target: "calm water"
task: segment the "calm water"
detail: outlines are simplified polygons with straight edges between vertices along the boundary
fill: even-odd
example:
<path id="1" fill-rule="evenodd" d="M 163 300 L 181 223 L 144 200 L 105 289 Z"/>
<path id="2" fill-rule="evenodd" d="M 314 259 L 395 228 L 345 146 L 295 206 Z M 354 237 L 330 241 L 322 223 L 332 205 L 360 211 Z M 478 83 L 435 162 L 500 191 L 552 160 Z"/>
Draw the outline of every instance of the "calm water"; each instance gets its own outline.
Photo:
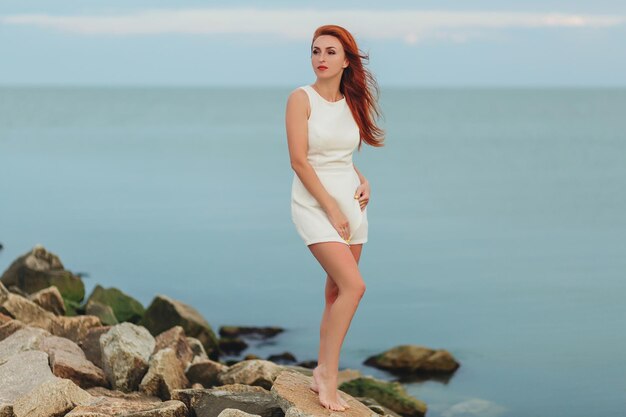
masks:
<path id="1" fill-rule="evenodd" d="M 429 404 L 428 417 L 487 416 L 624 416 L 626 392 L 626 89 L 383 89 L 381 98 L 388 145 L 383 149 L 364 146 L 353 160 L 371 183 L 370 240 L 364 247 L 360 266 L 368 288 L 345 340 L 340 365 L 389 380 L 392 376 L 361 364 L 368 356 L 400 344 L 410 343 L 448 349 L 462 364 L 449 382 L 406 383 L 407 391 Z M 195 306 L 216 329 L 222 325 L 278 325 L 289 330 L 272 342 L 248 350 L 263 357 L 288 350 L 300 360 L 316 359 L 325 275 L 291 224 L 289 201 L 292 176 L 284 131 L 284 108 L 289 89 L 1 88 L 0 93 L 0 243 L 0 271 L 38 242 L 59 255 L 67 269 L 90 274 L 85 280 L 88 294 L 96 284 L 118 287 L 148 305 L 155 294 L 164 293 Z"/>

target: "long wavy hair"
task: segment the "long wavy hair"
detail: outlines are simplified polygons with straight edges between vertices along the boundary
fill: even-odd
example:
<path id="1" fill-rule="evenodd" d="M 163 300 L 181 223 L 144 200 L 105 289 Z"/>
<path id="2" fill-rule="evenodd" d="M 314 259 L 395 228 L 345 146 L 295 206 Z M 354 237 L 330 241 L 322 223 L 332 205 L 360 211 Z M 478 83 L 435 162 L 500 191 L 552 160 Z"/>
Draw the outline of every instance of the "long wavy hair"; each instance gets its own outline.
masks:
<path id="1" fill-rule="evenodd" d="M 324 25 L 315 30 L 311 44 L 311 54 L 313 49 L 313 43 L 320 35 L 330 35 L 336 37 L 342 45 L 349 65 L 344 69 L 340 83 L 340 91 L 344 96 L 360 131 L 360 140 L 358 148 L 360 150 L 363 140 L 371 146 L 380 147 L 384 146 L 384 130 L 380 129 L 374 121 L 374 117 L 379 118 L 382 114 L 377 102 L 379 94 L 379 87 L 373 75 L 364 67 L 363 60 L 369 61 L 369 55 L 360 51 L 354 38 L 345 28 L 337 25 Z"/>

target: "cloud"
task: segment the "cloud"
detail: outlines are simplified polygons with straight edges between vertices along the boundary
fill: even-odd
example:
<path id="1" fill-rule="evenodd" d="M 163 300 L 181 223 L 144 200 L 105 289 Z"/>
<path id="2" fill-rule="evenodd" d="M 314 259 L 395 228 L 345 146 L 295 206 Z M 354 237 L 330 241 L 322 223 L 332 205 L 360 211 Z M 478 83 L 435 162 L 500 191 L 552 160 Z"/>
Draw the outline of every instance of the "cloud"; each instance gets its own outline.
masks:
<path id="1" fill-rule="evenodd" d="M 26 25 L 86 35 L 117 35 L 126 36 L 176 33 L 207 35 L 218 34 L 271 35 L 294 40 L 309 39 L 314 29 L 323 24 L 332 23 L 347 27 L 357 38 L 380 39 L 397 39 L 413 45 L 430 38 L 455 42 L 463 42 L 472 37 L 480 36 L 480 30 L 519 28 L 605 28 L 625 24 L 625 16 L 556 13 L 480 11 L 465 12 L 405 10 L 323 10 L 306 9 L 202 8 L 198 9 L 156 9 L 127 14 L 101 16 L 95 15 L 70 15 L 26 14 L 0 16 L 0 23 L 6 25 Z"/>

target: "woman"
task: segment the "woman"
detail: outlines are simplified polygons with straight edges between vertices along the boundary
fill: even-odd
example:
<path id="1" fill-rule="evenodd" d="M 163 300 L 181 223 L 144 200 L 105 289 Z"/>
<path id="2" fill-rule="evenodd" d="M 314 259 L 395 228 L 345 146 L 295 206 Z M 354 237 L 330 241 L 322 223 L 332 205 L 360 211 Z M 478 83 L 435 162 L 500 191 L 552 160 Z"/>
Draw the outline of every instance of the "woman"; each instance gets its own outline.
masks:
<path id="1" fill-rule="evenodd" d="M 315 84 L 299 87 L 290 94 L 286 108 L 286 127 L 291 166 L 295 172 L 292 185 L 291 208 L 292 219 L 299 234 L 327 274 L 325 294 L 326 303 L 320 328 L 320 343 L 318 363 L 313 372 L 312 390 L 318 393 L 321 404 L 330 410 L 343 411 L 349 407 L 337 390 L 338 369 L 340 349 L 351 321 L 365 290 L 365 285 L 358 268 L 362 246 L 367 240 L 368 225 L 366 208 L 370 197 L 369 182 L 352 162 L 352 152 L 364 142 L 377 147 L 383 146 L 383 131 L 376 126 L 371 118 L 381 115 L 371 89 L 378 91 L 376 81 L 363 65 L 362 59 L 369 59 L 367 55 L 361 55 L 353 36 L 341 26 L 325 25 L 315 31 L 311 48 L 311 62 L 317 78 Z"/>

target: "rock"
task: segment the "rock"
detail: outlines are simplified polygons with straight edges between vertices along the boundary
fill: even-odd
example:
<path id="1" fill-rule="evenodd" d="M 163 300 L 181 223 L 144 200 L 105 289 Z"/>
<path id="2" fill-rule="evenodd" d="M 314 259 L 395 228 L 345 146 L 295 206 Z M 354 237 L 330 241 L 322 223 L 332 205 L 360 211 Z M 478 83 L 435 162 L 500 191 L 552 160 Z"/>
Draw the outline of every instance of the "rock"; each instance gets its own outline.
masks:
<path id="1" fill-rule="evenodd" d="M 249 336 L 260 338 L 267 338 L 272 337 L 284 331 L 284 329 L 279 327 L 268 327 L 224 326 L 220 326 L 219 333 L 220 337 L 229 337 L 233 338 L 244 335 Z"/>
<path id="2" fill-rule="evenodd" d="M 21 289 L 15 285 L 8 285 L 7 288 L 10 292 L 23 297 L 26 298 L 30 297 L 29 296 L 29 294 Z"/>
<path id="3" fill-rule="evenodd" d="M 190 383 L 200 383 L 203 387 L 208 388 L 215 386 L 220 385 L 220 380 L 218 379 L 218 375 L 227 371 L 228 367 L 218 362 L 207 359 L 201 359 L 191 364 L 187 369 L 185 373 Z"/>
<path id="4" fill-rule="evenodd" d="M 79 302 L 83 300 L 85 293 L 84 285 L 80 277 L 73 274 L 69 271 L 65 270 L 58 256 L 46 250 L 43 246 L 38 244 L 29 252 L 16 259 L 3 274 L 0 280 L 5 286 L 15 285 L 27 293 L 31 294 L 48 287 L 53 286 L 57 287 L 63 297 Z"/>
<path id="5" fill-rule="evenodd" d="M 156 343 L 154 353 L 165 348 L 172 348 L 183 365 L 183 369 L 186 369 L 188 365 L 193 361 L 194 353 L 185 335 L 184 329 L 180 326 L 175 326 L 170 329 L 158 335 L 155 339 Z"/>
<path id="6" fill-rule="evenodd" d="M 201 315 L 197 310 L 186 304 L 163 295 L 157 295 L 148 308 L 139 324 L 146 327 L 153 335 L 157 335 L 177 325 L 182 326 L 186 335 L 197 338 L 203 345 L 210 358 L 216 360 L 219 356 L 219 348 L 217 338 L 210 325 Z"/>
<path id="7" fill-rule="evenodd" d="M 172 348 L 166 348 L 160 350 L 150 358 L 148 371 L 142 380 L 139 386 L 140 391 L 144 392 L 150 395 L 155 395 L 164 400 L 171 400 L 171 392 L 175 389 L 182 389 L 187 388 L 189 382 L 185 375 L 183 365 Z"/>
<path id="8" fill-rule="evenodd" d="M 90 402 L 94 398 L 68 379 L 58 378 L 54 378 L 44 382 L 25 395 L 16 400 L 13 407 L 13 411 L 16 417 L 51 417 L 63 415 L 71 410 L 76 406 Z"/>
<path id="9" fill-rule="evenodd" d="M 102 324 L 107 325 L 114 325 L 119 323 L 111 307 L 94 300 L 90 299 L 85 306 L 85 310 L 86 314 L 95 316 L 99 317 Z"/>
<path id="10" fill-rule="evenodd" d="M 208 356 L 201 342 L 197 339 L 196 338 L 187 336 L 186 338 L 194 356 L 192 360 L 193 363 L 196 359 L 208 359 Z"/>
<path id="11" fill-rule="evenodd" d="M 219 348 L 222 353 L 229 355 L 238 355 L 249 346 L 243 339 L 237 337 L 233 338 L 229 337 L 223 337 L 219 339 Z"/>
<path id="12" fill-rule="evenodd" d="M 338 371 L 337 384 L 340 385 L 345 382 L 362 377 L 362 373 L 360 371 L 348 368 L 345 368 Z M 281 370 L 288 370 L 298 372 L 311 378 L 313 374 L 311 369 L 295 365 L 281 365 Z"/>
<path id="13" fill-rule="evenodd" d="M 69 379 L 82 388 L 87 388 L 95 386 L 107 386 L 108 384 L 104 372 L 87 359 L 82 349 L 75 343 L 68 339 L 56 336 L 49 336 L 44 338 L 40 345 L 40 349 L 49 355 L 49 361 L 53 374 L 59 377 Z"/>
<path id="14" fill-rule="evenodd" d="M 422 417 L 426 414 L 427 408 L 427 404 L 409 395 L 401 384 L 397 382 L 391 382 L 383 381 L 367 376 L 363 377 L 339 384 L 339 389 L 353 396 L 360 396 L 372 398 L 382 405 L 406 417 Z"/>
<path id="15" fill-rule="evenodd" d="M 56 286 L 51 286 L 36 292 L 29 296 L 29 299 L 44 309 L 58 316 L 64 316 L 66 313 L 65 305 L 61 294 Z"/>
<path id="16" fill-rule="evenodd" d="M 317 365 L 317 360 L 305 360 L 307 361 L 302 361 L 296 364 L 296 365 L 307 368 L 312 369 L 314 369 Z"/>
<path id="17" fill-rule="evenodd" d="M 269 390 L 272 386 L 276 377 L 282 370 L 280 366 L 269 361 L 255 359 L 242 361 L 235 364 L 222 373 L 218 375 L 218 379 L 221 384 L 242 384 L 260 386 Z"/>
<path id="18" fill-rule="evenodd" d="M 17 353 L 11 356 L 7 361 L 0 365 L 0 415 L 2 415 L 3 404 L 5 406 L 4 413 L 11 413 L 6 415 L 13 416 L 12 411 L 14 402 L 19 398 L 26 394 L 44 382 L 55 378 L 50 369 L 48 363 L 48 354 L 37 350 L 29 350 Z"/>
<path id="19" fill-rule="evenodd" d="M 0 325 L 2 325 L 12 320 L 14 319 L 11 316 L 4 314 L 0 312 Z"/>
<path id="20" fill-rule="evenodd" d="M 339 395 L 347 402 L 350 408 L 340 411 L 331 411 L 326 408 L 320 403 L 318 394 L 310 389 L 312 378 L 297 372 L 287 371 L 282 371 L 277 377 L 271 389 L 271 392 L 284 413 L 286 417 L 291 416 L 295 417 L 320 416 L 326 417 L 336 413 L 342 416 L 351 417 L 377 417 L 378 415 L 361 403 L 344 392 L 338 391 Z"/>
<path id="21" fill-rule="evenodd" d="M 208 389 L 198 389 L 176 390 L 173 393 L 173 397 L 182 401 L 186 404 L 191 414 L 200 417 L 216 417 L 223 411 L 228 408 L 235 408 L 244 412 L 257 415 L 264 417 L 280 417 L 284 414 L 270 392 L 260 387 L 238 384 L 234 384 Z"/>
<path id="22" fill-rule="evenodd" d="M 150 395 L 144 393 L 139 391 L 125 392 L 118 390 L 112 390 L 108 388 L 102 387 L 92 387 L 85 390 L 95 397 L 103 397 L 117 398 L 126 400 L 134 402 L 157 403 L 161 402 L 160 398 Z"/>
<path id="23" fill-rule="evenodd" d="M 289 352 L 282 352 L 284 353 L 271 355 L 266 359 L 268 360 L 277 363 L 293 363 L 297 361 L 296 357 L 291 353 Z"/>
<path id="24" fill-rule="evenodd" d="M 218 417 L 254 417 L 252 416 L 260 417 L 260 415 L 254 414 L 250 414 L 238 409 L 234 408 L 226 408 L 223 410 L 218 415 Z"/>
<path id="25" fill-rule="evenodd" d="M 381 405 L 375 400 L 371 398 L 367 397 L 354 397 L 358 400 L 372 410 L 377 414 L 381 416 L 390 417 L 402 417 L 401 415 L 388 408 Z"/>
<path id="26" fill-rule="evenodd" d="M 132 297 L 113 287 L 106 289 L 97 284 L 92 293 L 89 297 L 88 301 L 96 301 L 105 305 L 110 306 L 115 316 L 119 322 L 131 322 L 137 325 L 145 313 L 145 309 L 141 303 Z"/>
<path id="27" fill-rule="evenodd" d="M 98 317 L 89 315 L 84 315 L 82 316 L 67 317 L 65 316 L 55 316 L 49 327 L 52 334 L 72 340 L 76 343 L 80 343 L 84 339 L 85 339 L 90 329 L 93 328 L 101 327 L 102 323 Z"/>
<path id="28" fill-rule="evenodd" d="M 442 349 L 438 350 L 430 349 L 422 346 L 412 345 L 400 345 L 389 350 L 365 359 L 364 364 L 397 373 L 402 374 L 441 373 L 447 373 L 454 372 L 460 365 L 452 356 L 448 351 Z"/>
<path id="29" fill-rule="evenodd" d="M 91 402 L 89 405 L 82 405 L 73 409 L 66 417 L 105 417 L 112 416 L 135 417 L 185 417 L 189 414 L 186 407 L 181 401 L 171 401 L 147 403 L 148 402 L 136 402 L 119 398 L 100 397 Z"/>
<path id="30" fill-rule="evenodd" d="M 128 322 L 125 322 L 114 326 L 106 333 L 100 336 L 103 368 L 112 388 L 127 392 L 137 390 L 138 386 L 148 369 L 148 362 L 156 344 L 152 335 L 144 328 Z"/>
<path id="31" fill-rule="evenodd" d="M 32 327 L 26 327 L 19 330 L 0 342 L 0 365 L 8 361 L 13 356 L 21 352 L 33 350 L 40 350 L 40 347 L 42 340 L 51 334 L 43 329 Z"/>
<path id="32" fill-rule="evenodd" d="M 12 320 L 5 323 L 0 326 L 0 341 L 4 340 L 9 336 L 21 329 L 27 326 L 19 320 Z"/>
<path id="33" fill-rule="evenodd" d="M 96 326 L 88 329 L 86 335 L 78 343 L 85 354 L 86 358 L 100 368 L 103 369 L 101 354 L 100 340 L 100 336 L 110 330 L 112 326 Z"/>
<path id="34" fill-rule="evenodd" d="M 50 330 L 51 324 L 57 316 L 50 312 L 44 309 L 27 298 L 11 293 L 7 291 L 5 292 L 0 289 L 0 312 L 8 315 L 26 324 L 48 330 Z"/>

